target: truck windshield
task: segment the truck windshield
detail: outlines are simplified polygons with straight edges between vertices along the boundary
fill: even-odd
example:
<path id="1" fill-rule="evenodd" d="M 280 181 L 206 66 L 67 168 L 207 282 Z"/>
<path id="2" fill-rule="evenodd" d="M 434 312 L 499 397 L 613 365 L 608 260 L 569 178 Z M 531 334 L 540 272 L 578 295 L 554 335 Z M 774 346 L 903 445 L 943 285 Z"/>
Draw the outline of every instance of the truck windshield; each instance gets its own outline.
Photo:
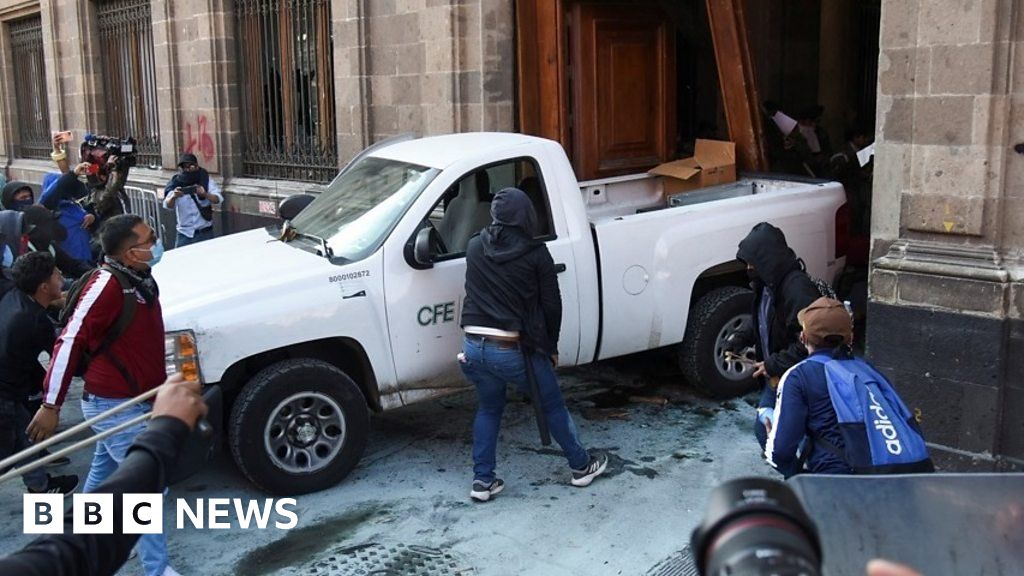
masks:
<path id="1" fill-rule="evenodd" d="M 328 187 L 321 195 L 295 217 L 291 224 L 300 232 L 322 238 L 328 243 L 335 257 L 350 261 L 360 260 L 371 254 L 378 248 L 422 191 L 438 174 L 439 170 L 388 159 L 367 157 L 362 159 Z"/>

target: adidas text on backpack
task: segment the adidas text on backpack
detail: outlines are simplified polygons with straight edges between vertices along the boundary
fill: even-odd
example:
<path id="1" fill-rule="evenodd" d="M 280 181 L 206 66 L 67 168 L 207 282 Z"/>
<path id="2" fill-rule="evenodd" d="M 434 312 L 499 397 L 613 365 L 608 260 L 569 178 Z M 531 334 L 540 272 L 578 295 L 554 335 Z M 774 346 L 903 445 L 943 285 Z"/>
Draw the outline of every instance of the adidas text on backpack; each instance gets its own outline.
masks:
<path id="1" fill-rule="evenodd" d="M 886 378 L 866 362 L 858 358 L 830 358 L 819 356 L 812 356 L 805 361 L 819 362 L 824 365 L 830 399 L 836 414 L 839 430 L 845 446 L 842 450 L 823 438 L 813 437 L 815 448 L 825 449 L 843 461 L 858 474 L 887 474 L 933 472 L 934 468 L 924 439 L 915 419 Z"/>

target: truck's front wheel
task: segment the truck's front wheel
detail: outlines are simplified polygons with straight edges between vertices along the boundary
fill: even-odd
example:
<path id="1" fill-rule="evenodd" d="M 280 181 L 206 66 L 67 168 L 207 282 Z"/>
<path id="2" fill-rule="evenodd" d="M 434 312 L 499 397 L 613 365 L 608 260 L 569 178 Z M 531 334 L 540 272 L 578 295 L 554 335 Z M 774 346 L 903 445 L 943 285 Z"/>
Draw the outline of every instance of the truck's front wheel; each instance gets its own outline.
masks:
<path id="1" fill-rule="evenodd" d="M 753 369 L 749 364 L 727 357 L 725 350 L 725 339 L 749 322 L 753 295 L 750 290 L 731 286 L 716 289 L 704 295 L 690 311 L 684 340 L 679 349 L 679 363 L 687 381 L 707 395 L 717 398 L 731 398 L 751 390 L 755 383 L 752 377 Z M 752 358 L 752 348 L 740 354 Z"/>
<path id="2" fill-rule="evenodd" d="M 274 364 L 260 371 L 243 389 L 233 406 L 229 427 L 229 443 L 234 460 L 245 476 L 261 489 L 277 494 L 303 494 L 328 488 L 343 479 L 357 464 L 366 446 L 369 424 L 369 415 L 366 401 L 356 384 L 336 366 L 316 359 L 289 359 Z"/>

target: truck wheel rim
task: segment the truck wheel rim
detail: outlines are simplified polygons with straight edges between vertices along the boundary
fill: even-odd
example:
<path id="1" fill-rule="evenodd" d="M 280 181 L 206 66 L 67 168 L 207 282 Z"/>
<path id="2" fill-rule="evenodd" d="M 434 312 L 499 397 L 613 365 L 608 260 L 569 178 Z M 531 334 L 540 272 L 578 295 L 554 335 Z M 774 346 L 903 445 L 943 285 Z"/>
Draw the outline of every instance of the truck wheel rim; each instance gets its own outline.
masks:
<path id="1" fill-rule="evenodd" d="M 740 330 L 743 325 L 750 321 L 750 314 L 740 314 L 730 319 L 720 330 L 715 342 L 714 353 L 714 363 L 719 373 L 725 378 L 731 381 L 742 381 L 751 377 L 754 369 L 751 365 L 726 357 L 726 341 L 733 334 Z M 747 347 L 737 354 L 751 360 L 755 359 L 753 347 Z"/>
<path id="2" fill-rule="evenodd" d="M 264 441 L 266 451 L 274 465 L 290 473 L 307 474 L 321 470 L 330 464 L 339 453 L 344 443 L 346 430 L 344 414 L 337 403 L 327 395 L 317 392 L 302 392 L 282 400 L 271 413 L 265 428 Z"/>

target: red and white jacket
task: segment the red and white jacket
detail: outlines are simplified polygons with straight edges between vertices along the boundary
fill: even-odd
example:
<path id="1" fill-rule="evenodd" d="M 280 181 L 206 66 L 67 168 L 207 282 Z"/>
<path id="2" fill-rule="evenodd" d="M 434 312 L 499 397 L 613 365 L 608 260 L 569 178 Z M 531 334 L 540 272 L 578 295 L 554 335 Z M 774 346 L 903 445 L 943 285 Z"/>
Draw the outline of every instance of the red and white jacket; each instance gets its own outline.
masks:
<path id="1" fill-rule="evenodd" d="M 83 289 L 76 308 L 56 342 L 52 355 L 52 361 L 44 382 L 44 403 L 60 406 L 63 402 L 69 385 L 85 350 L 97 350 L 108 331 L 112 329 L 122 309 L 124 297 L 135 297 L 139 301 L 132 321 L 118 339 L 113 342 L 106 353 L 92 359 L 84 375 L 86 391 L 97 396 L 109 398 L 129 398 L 158 386 L 165 380 L 164 327 L 159 299 L 149 304 L 137 289 L 130 295 L 123 292 L 119 282 L 108 270 L 100 269 Z M 137 382 L 139 389 L 135 390 L 123 377 L 109 356 L 114 355 Z"/>

